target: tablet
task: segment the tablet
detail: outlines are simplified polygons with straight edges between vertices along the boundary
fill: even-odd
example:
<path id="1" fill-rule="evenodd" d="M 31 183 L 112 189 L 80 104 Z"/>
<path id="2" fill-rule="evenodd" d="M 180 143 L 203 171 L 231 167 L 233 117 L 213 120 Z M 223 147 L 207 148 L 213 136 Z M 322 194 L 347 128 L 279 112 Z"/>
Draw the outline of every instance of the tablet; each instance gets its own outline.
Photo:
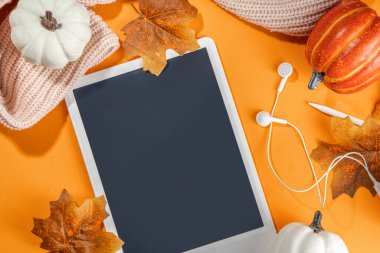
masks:
<path id="1" fill-rule="evenodd" d="M 200 49 L 180 57 L 173 51 L 167 51 L 168 65 L 159 78 L 143 70 L 141 58 L 83 77 L 66 97 L 66 101 L 95 195 L 105 195 L 108 202 L 107 211 L 111 214 L 104 222 L 106 230 L 116 233 L 125 243 L 121 252 L 136 253 L 178 253 L 182 252 L 229 253 L 265 253 L 275 234 L 275 230 L 236 108 L 214 43 L 210 38 L 199 39 Z"/>

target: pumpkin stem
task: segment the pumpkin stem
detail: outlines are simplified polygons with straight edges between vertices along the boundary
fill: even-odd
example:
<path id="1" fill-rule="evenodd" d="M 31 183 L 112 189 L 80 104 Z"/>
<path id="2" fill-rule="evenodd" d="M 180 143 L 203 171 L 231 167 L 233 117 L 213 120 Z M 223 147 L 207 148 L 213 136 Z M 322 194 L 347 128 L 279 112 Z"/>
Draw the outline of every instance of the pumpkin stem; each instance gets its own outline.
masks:
<path id="1" fill-rule="evenodd" d="M 324 231 L 324 230 L 321 224 L 322 218 L 322 213 L 320 211 L 316 211 L 314 215 L 314 217 L 313 221 L 309 227 L 312 229 L 313 229 L 314 233 L 318 233 Z"/>
<path id="2" fill-rule="evenodd" d="M 322 82 L 324 78 L 324 73 L 318 72 L 313 69 L 312 77 L 311 78 L 309 82 L 308 87 L 311 90 L 315 90 L 320 82 Z"/>
<path id="3" fill-rule="evenodd" d="M 58 30 L 59 26 L 57 20 L 53 17 L 53 13 L 50 11 L 46 11 L 45 14 L 45 16 L 42 16 L 40 17 L 41 21 L 41 25 L 46 29 L 49 31 L 54 32 L 57 28 Z"/>

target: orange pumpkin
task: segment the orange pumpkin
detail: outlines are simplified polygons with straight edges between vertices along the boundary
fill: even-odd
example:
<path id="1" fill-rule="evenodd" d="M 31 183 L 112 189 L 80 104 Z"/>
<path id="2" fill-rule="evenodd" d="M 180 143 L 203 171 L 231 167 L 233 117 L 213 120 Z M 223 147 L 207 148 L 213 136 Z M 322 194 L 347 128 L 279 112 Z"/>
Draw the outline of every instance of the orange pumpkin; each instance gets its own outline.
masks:
<path id="1" fill-rule="evenodd" d="M 309 89 L 315 89 L 322 80 L 328 88 L 338 93 L 353 93 L 363 89 L 376 81 L 380 80 L 380 19 L 374 10 L 370 8 L 365 4 L 357 0 L 343 0 L 326 13 L 319 21 L 311 33 L 306 46 L 306 56 L 313 69 L 313 74 L 309 84 Z"/>

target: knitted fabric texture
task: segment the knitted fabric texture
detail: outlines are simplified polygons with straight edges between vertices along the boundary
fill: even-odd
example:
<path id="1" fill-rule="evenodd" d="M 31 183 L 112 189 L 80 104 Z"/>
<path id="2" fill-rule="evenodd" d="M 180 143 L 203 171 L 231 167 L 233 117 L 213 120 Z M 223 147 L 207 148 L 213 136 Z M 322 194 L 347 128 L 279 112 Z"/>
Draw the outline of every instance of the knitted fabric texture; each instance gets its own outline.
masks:
<path id="1" fill-rule="evenodd" d="M 213 0 L 227 10 L 237 15 L 243 19 L 254 24 L 261 26 L 273 32 L 278 32 L 294 36 L 304 36 L 308 35 L 316 23 L 326 11 L 341 0 Z"/>
<path id="2" fill-rule="evenodd" d="M 11 31 L 8 17 L 0 25 L 0 36 L 1 40 L 0 49 L 0 123 L 12 129 L 19 130 L 25 129 L 34 125 L 62 101 L 64 97 L 78 79 L 84 75 L 87 70 L 101 62 L 119 48 L 119 44 L 118 37 L 108 27 L 100 17 L 96 15 L 93 11 L 89 11 L 91 18 L 90 25 L 92 32 L 92 37 L 80 59 L 75 62 L 71 62 L 62 69 L 54 70 L 32 64 L 24 60 L 11 41 L 10 36 Z M 102 1 L 97 0 L 95 1 L 85 0 L 84 3 L 105 3 L 109 2 L 108 0 Z"/>

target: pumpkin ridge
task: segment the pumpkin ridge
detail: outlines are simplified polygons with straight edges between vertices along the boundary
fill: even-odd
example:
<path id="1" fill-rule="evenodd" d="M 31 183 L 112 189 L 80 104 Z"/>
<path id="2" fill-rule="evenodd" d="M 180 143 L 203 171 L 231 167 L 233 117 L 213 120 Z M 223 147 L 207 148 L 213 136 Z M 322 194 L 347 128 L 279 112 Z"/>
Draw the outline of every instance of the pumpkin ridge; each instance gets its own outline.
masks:
<path id="1" fill-rule="evenodd" d="M 28 40 L 29 41 L 23 42 L 25 41 L 20 41 L 17 39 L 19 35 L 19 34 L 23 33 L 23 31 L 24 27 L 28 27 L 29 26 L 15 26 L 15 27 L 11 32 L 11 39 L 15 41 L 13 44 L 13 45 L 21 51 L 22 51 L 32 42 Z M 43 28 L 41 26 L 40 30 L 37 30 L 33 33 L 29 33 L 28 36 L 30 38 L 35 39 L 39 36 L 42 31 Z M 31 26 L 36 25 L 36 23 L 32 23 Z"/>
<path id="2" fill-rule="evenodd" d="M 339 235 L 329 232 L 321 231 L 316 233 L 312 227 L 296 222 L 294 223 L 290 223 L 280 230 L 276 237 L 275 241 L 271 243 L 270 251 L 268 252 L 275 253 L 349 253 L 349 252 L 344 242 Z M 318 232 L 321 227 L 320 221 L 321 215 L 320 211 L 317 211 L 314 216 L 314 219 L 312 225 L 315 224 Z"/>
<path id="3" fill-rule="evenodd" d="M 20 6 L 19 8 L 18 6 L 18 11 L 20 11 L 20 10 L 32 15 L 39 15 L 37 13 L 33 12 L 30 10 L 29 10 L 22 6 Z M 42 11 L 42 8 L 41 9 Z"/>
<path id="4" fill-rule="evenodd" d="M 58 17 L 59 18 L 62 14 L 63 13 L 67 12 L 70 8 L 76 5 L 76 3 L 72 1 L 71 0 L 70 4 L 69 4 L 64 8 L 66 9 L 60 10 L 58 11 L 60 12 L 53 11 L 53 15 L 55 12 L 56 17 Z"/>
<path id="5" fill-rule="evenodd" d="M 334 21 L 337 16 L 343 15 L 347 11 L 361 7 L 365 7 L 365 4 L 352 1 L 341 1 L 334 6 L 326 13 L 323 15 L 321 12 L 321 17 L 317 24 L 311 32 L 308 40 L 306 44 L 305 56 L 311 64 L 311 57 L 312 51 L 319 38 L 324 34 Z"/>
<path id="6" fill-rule="evenodd" d="M 299 253 L 304 252 L 304 249 L 307 249 L 309 244 L 311 243 L 309 242 L 317 239 L 320 244 L 322 244 L 320 243 L 324 244 L 323 240 L 318 240 L 319 238 L 319 235 L 315 233 L 310 229 L 310 233 L 309 233 L 305 235 L 301 235 L 303 236 L 302 240 L 299 245 L 295 252 Z M 318 249 L 320 248 L 320 245 L 319 246 Z M 317 251 L 319 252 L 321 251 Z"/>
<path id="7" fill-rule="evenodd" d="M 75 20 L 71 20 L 61 19 L 61 21 L 60 19 L 61 23 L 70 24 L 78 24 L 87 25 L 88 23 L 79 19 L 77 20 L 73 19 Z"/>
<path id="8" fill-rule="evenodd" d="M 295 252 L 301 252 L 301 250 L 304 246 L 304 242 L 310 235 L 314 235 L 314 233 L 311 228 L 306 226 L 306 227 L 301 224 L 301 226 L 298 226 L 292 231 L 295 235 L 291 235 L 287 238 L 288 240 L 293 242 L 293 249 L 297 251 Z M 297 240 L 295 240 L 295 236 L 296 234 Z M 298 242 L 298 244 L 295 244 L 295 242 Z M 287 245 L 286 242 L 285 245 Z"/>
<path id="9" fill-rule="evenodd" d="M 38 16 L 45 11 L 44 10 L 44 9 L 42 5 L 38 0 L 37 2 L 38 4 L 36 5 L 38 8 L 40 12 L 39 13 L 33 12 L 29 9 L 24 6 L 22 2 L 20 2 L 22 3 L 17 5 L 17 9 L 21 9 L 31 14 L 37 15 Z"/>
<path id="10" fill-rule="evenodd" d="M 56 34 L 57 33 L 51 33 L 51 35 L 52 35 L 54 39 L 58 46 L 59 45 L 56 50 L 58 50 L 59 49 L 63 54 L 66 58 L 67 60 L 66 54 L 62 47 L 61 46 L 60 42 Z M 44 51 L 48 48 L 45 46 L 46 44 L 46 40 L 47 42 L 48 37 L 45 37 L 44 46 L 43 48 L 44 48 L 43 52 L 44 52 L 42 55 L 41 60 L 41 64 L 44 65 L 45 65 L 44 60 L 46 60 L 50 59 L 45 56 L 49 55 Z M 61 68 L 63 67 L 59 67 L 57 68 Z M 49 40 L 52 41 L 54 40 Z"/>
<path id="11" fill-rule="evenodd" d="M 36 1 L 39 5 L 42 11 L 43 12 L 39 14 L 41 14 L 45 13 L 46 9 L 43 2 L 40 1 L 42 0 L 36 0 Z"/>
<path id="12" fill-rule="evenodd" d="M 87 41 L 88 40 L 84 39 L 78 37 L 67 31 L 63 30 L 62 30 L 56 33 L 55 34 L 58 40 L 63 52 L 67 59 L 70 59 L 68 60 L 72 61 L 76 59 L 72 57 L 72 56 L 68 54 L 65 47 L 62 42 L 61 35 L 62 37 L 61 33 L 63 33 L 70 36 L 71 38 L 75 40 L 83 43 Z M 79 49 L 81 50 L 82 53 L 85 48 L 86 47 L 84 47 Z"/>
<path id="13" fill-rule="evenodd" d="M 79 41 L 85 42 L 87 40 L 82 40 L 82 38 L 81 38 L 76 34 L 71 31 L 70 31 L 67 29 L 61 29 L 60 32 L 64 33 L 70 36 L 70 37 L 74 37 L 73 38 L 78 40 Z M 86 24 L 84 23 L 80 23 L 84 25 Z"/>
<path id="14" fill-rule="evenodd" d="M 52 10 L 47 10 L 44 12 L 49 11 L 51 11 L 54 18 L 56 18 L 56 16 L 55 17 L 56 11 L 55 13 L 56 6 L 58 1 L 54 1 L 52 6 L 51 9 Z M 56 19 L 57 23 L 57 25 L 59 25 L 58 20 Z"/>
<path id="15" fill-rule="evenodd" d="M 348 49 L 339 56 L 338 57 L 333 64 L 329 67 L 325 73 L 325 76 L 337 79 L 349 75 L 349 73 L 355 70 L 362 65 L 365 70 L 365 66 L 363 66 L 368 60 L 368 58 L 375 57 L 378 52 L 378 48 L 380 47 L 380 21 L 378 17 L 370 28 L 366 30 L 364 34 L 351 44 Z"/>
<path id="16" fill-rule="evenodd" d="M 54 33 L 54 37 L 55 36 L 62 51 L 66 58 L 67 59 L 72 60 L 72 57 L 70 57 L 65 49 L 64 45 L 63 45 L 59 34 L 58 33 Z M 74 36 L 73 36 L 74 38 L 76 37 Z"/>
<path id="17" fill-rule="evenodd" d="M 278 249 L 278 252 L 282 252 L 286 247 L 288 247 L 287 243 L 289 240 L 289 234 L 293 234 L 298 230 L 299 226 L 303 226 L 302 225 L 301 223 L 291 223 L 284 227 L 283 229 L 286 228 L 288 229 L 285 234 L 284 239 L 282 243 Z"/>
<path id="18" fill-rule="evenodd" d="M 44 31 L 42 27 L 41 30 L 30 40 L 29 41 L 24 47 L 20 48 L 20 50 L 23 54 L 24 52 L 31 44 L 35 42 L 36 38 L 39 37 L 43 32 L 44 34 Z"/>
<path id="19" fill-rule="evenodd" d="M 375 54 L 374 54 L 370 57 L 364 62 L 348 74 L 342 77 L 338 78 L 333 78 L 326 76 L 325 77 L 325 81 L 329 83 L 335 83 L 344 81 L 354 76 L 369 65 L 375 58 L 379 56 L 380 50 L 380 48 L 378 48 Z"/>
<path id="20" fill-rule="evenodd" d="M 332 83 L 328 83 L 326 82 L 327 87 L 337 92 L 337 93 L 346 94 L 354 93 L 361 90 L 369 85 L 373 82 L 380 79 L 380 72 L 378 72 L 378 73 L 374 75 L 366 81 L 359 86 L 342 87 L 342 88 L 332 86 Z"/>
<path id="21" fill-rule="evenodd" d="M 325 64 L 322 69 L 327 70 L 337 59 L 341 54 L 346 53 L 346 51 L 351 43 L 358 39 L 371 27 L 376 23 L 376 16 L 374 16 L 372 20 L 370 20 L 359 30 L 356 35 L 344 45 L 343 44 L 342 48 L 333 55 L 332 56 L 328 62 L 326 63 Z M 329 79 L 329 77 L 325 75 L 325 79 Z"/>
<path id="22" fill-rule="evenodd" d="M 369 7 L 361 7 L 352 10 L 339 17 L 338 19 L 333 22 L 315 44 L 311 53 L 310 62 L 313 63 L 314 61 L 315 53 L 321 44 L 325 39 L 331 32 L 336 26 L 338 24 L 343 20 L 354 13 L 367 9 Z"/>

